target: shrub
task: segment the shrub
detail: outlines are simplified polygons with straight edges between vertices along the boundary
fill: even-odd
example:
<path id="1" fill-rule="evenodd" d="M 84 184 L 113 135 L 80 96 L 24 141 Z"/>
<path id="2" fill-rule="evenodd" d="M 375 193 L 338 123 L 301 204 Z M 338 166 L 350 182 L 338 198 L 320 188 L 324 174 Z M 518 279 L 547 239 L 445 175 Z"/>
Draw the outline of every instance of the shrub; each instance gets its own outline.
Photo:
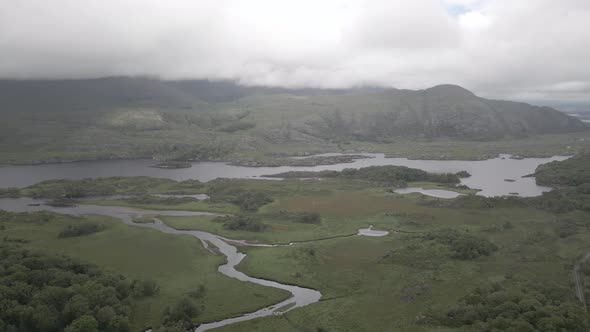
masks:
<path id="1" fill-rule="evenodd" d="M 197 304 L 194 300 L 190 298 L 185 296 L 172 306 L 166 308 L 164 314 L 164 325 L 181 325 L 188 329 L 192 324 L 192 319 L 197 316 L 200 312 Z"/>
<path id="2" fill-rule="evenodd" d="M 136 297 L 147 297 L 152 296 L 158 294 L 160 289 L 158 285 L 154 280 L 148 279 L 143 279 L 141 280 L 134 280 L 131 284 L 131 288 L 132 294 Z"/>
<path id="3" fill-rule="evenodd" d="M 107 228 L 104 225 L 96 223 L 90 222 L 84 222 L 77 224 L 73 225 L 69 225 L 58 234 L 58 238 L 64 238 L 73 237 L 84 236 L 99 232 Z"/>
<path id="4" fill-rule="evenodd" d="M 263 205 L 273 202 L 273 198 L 268 193 L 260 191 L 250 190 L 246 190 L 242 188 L 235 188 L 232 182 L 220 181 L 216 181 L 210 187 L 207 193 L 209 195 L 212 202 L 227 202 L 239 206 L 242 211 L 253 212 L 257 211 Z"/>
<path id="5" fill-rule="evenodd" d="M 91 331 L 130 332 L 128 317 L 130 310 L 130 284 L 124 276 L 104 272 L 97 267 L 65 256 L 42 253 L 18 246 L 0 243 L 0 285 L 12 285 L 8 287 L 0 287 L 0 331 L 66 331 L 70 332 Z M 27 272 L 23 278 L 23 271 Z"/>
<path id="6" fill-rule="evenodd" d="M 445 230 L 434 233 L 430 233 L 425 236 L 426 239 L 433 240 L 446 245 L 453 251 L 453 257 L 462 260 L 472 260 L 480 257 L 481 256 L 488 256 L 498 249 L 497 246 L 485 239 L 481 238 L 454 230 Z"/>
<path id="7" fill-rule="evenodd" d="M 568 303 L 570 290 L 547 284 L 525 283 L 515 285 L 511 282 L 505 285 L 495 284 L 484 287 L 478 288 L 444 313 L 432 315 L 432 323 L 457 328 L 465 327 L 469 330 L 487 331 L 590 331 L 590 318 L 583 308 L 576 304 Z"/>
<path id="8" fill-rule="evenodd" d="M 250 216 L 240 215 L 234 216 L 228 216 L 215 218 L 214 220 L 218 222 L 222 222 L 224 228 L 231 230 L 240 230 L 256 232 L 260 232 L 265 230 L 267 226 L 256 219 Z"/>

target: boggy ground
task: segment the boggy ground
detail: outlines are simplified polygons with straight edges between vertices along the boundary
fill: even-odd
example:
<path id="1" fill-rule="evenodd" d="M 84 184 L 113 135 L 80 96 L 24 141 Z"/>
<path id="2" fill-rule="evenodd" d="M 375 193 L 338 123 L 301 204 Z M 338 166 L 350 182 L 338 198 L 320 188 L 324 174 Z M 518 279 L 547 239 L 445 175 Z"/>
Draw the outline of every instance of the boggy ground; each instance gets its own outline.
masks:
<path id="1" fill-rule="evenodd" d="M 303 242 L 279 247 L 241 247 L 249 255 L 237 268 L 250 275 L 317 289 L 324 295 L 320 302 L 285 314 L 226 326 L 218 331 L 396 331 L 504 330 L 525 331 L 560 329 L 584 331 L 590 319 L 575 298 L 572 270 L 574 263 L 588 250 L 590 213 L 576 208 L 565 211 L 543 210 L 541 205 L 529 204 L 530 199 L 513 198 L 503 201 L 482 198 L 470 203 L 470 196 L 446 201 L 416 194 L 402 195 L 391 193 L 391 187 L 367 181 L 344 179 L 316 180 L 219 180 L 204 184 L 197 190 L 211 195 L 210 201 L 157 205 L 130 203 L 122 200 L 99 202 L 106 205 L 112 204 L 159 209 L 195 209 L 217 204 L 216 211 L 242 216 L 251 221 L 234 223 L 209 217 L 162 217 L 171 226 L 183 229 L 199 229 L 230 238 L 266 243 Z M 191 241 L 191 250 L 164 250 L 172 256 L 177 268 L 153 268 L 154 257 L 162 252 L 151 247 L 156 243 L 160 246 L 189 240 L 159 234 L 143 246 L 132 245 L 138 234 L 124 241 L 127 248 L 118 251 L 132 256 L 119 257 L 111 267 L 119 271 L 153 273 L 163 286 L 176 289 L 176 294 L 201 283 L 211 290 L 202 301 L 206 309 L 198 321 L 229 316 L 246 308 L 278 300 L 283 294 L 249 284 L 230 281 L 213 270 L 220 260 Z M 356 237 L 357 229 L 369 225 L 392 232 L 384 237 Z M 89 249 L 88 259 L 109 266 L 113 253 Z M 300 214 L 316 212 L 320 214 L 320 222 L 303 223 Z M 76 244 L 62 244 L 56 248 L 84 253 L 75 246 L 91 243 L 83 240 Z M 108 230 L 120 237 L 122 224 Z M 127 261 L 137 264 L 144 263 L 141 268 L 122 266 Z M 204 271 L 200 259 L 210 261 L 208 270 Z M 142 236 L 151 231 L 132 229 Z M 247 195 L 243 192 L 255 192 L 261 195 Z M 40 241 L 39 247 L 52 247 Z M 251 203 L 260 199 L 260 206 Z M 234 284 L 220 285 L 221 281 Z M 475 312 L 471 317 L 464 312 Z"/>
<path id="2" fill-rule="evenodd" d="M 198 299 L 200 314 L 194 318 L 194 322 L 211 321 L 252 311 L 276 303 L 288 296 L 288 292 L 239 281 L 227 277 L 217 272 L 217 266 L 224 262 L 221 256 L 215 256 L 203 248 L 199 240 L 193 237 L 168 235 L 154 230 L 132 227 L 110 218 L 98 216 L 92 216 L 81 218 L 55 214 L 49 220 L 41 213 L 30 213 L 14 217 L 0 216 L 0 242 L 11 243 L 33 250 L 39 250 L 47 254 L 62 254 L 95 264 L 103 269 L 123 275 L 129 279 L 147 279 L 155 281 L 159 287 L 159 292 L 154 296 L 136 299 L 131 304 L 130 320 L 132 331 L 137 331 L 149 326 L 157 326 L 161 323 L 165 308 L 173 305 L 189 292 L 204 288 L 203 296 Z M 82 236 L 62 238 L 57 236 L 65 227 L 87 222 L 101 225 L 105 228 L 98 232 Z"/>
<path id="3" fill-rule="evenodd" d="M 572 265 L 586 252 L 590 234 L 588 227 L 589 213 L 577 210 L 559 214 L 520 204 L 488 208 L 466 208 L 467 204 L 440 203 L 449 201 L 416 195 L 394 195 L 386 188 L 356 181 L 235 181 L 236 186 L 248 186 L 273 192 L 274 202 L 260 208 L 256 215 L 268 228 L 260 233 L 225 229 L 221 223 L 208 218 L 164 218 L 173 227 L 202 229 L 228 237 L 267 243 L 287 243 L 291 241 L 310 241 L 281 247 L 265 248 L 243 247 L 249 255 L 238 268 L 247 274 L 317 289 L 324 295 L 321 302 L 280 316 L 256 320 L 225 327 L 219 331 L 368 331 L 492 330 L 502 327 L 500 318 L 488 317 L 484 327 L 478 325 L 477 318 L 452 325 L 446 320 L 452 307 L 461 310 L 463 301 L 479 288 L 500 287 L 507 293 L 516 292 L 515 299 L 498 302 L 492 309 L 483 306 L 482 310 L 492 312 L 493 308 L 526 302 L 532 294 L 559 294 L 543 303 L 546 311 L 551 313 L 545 321 L 522 322 L 533 330 L 547 330 L 541 327 L 557 310 L 548 303 L 560 303 L 559 308 L 569 308 L 579 314 L 582 307 L 576 300 L 572 276 Z M 281 212 L 318 212 L 321 216 L 320 224 L 303 224 L 279 218 Z M 344 236 L 370 224 L 380 229 L 392 230 L 392 234 L 379 238 Z M 584 314 L 581 322 L 574 322 L 583 329 L 589 318 Z M 521 330 L 507 323 L 503 330 Z M 521 323 L 522 319 L 511 318 L 509 322 Z M 481 243 L 491 245 L 492 249 L 479 247 Z M 510 317 L 500 309 L 496 315 Z"/>

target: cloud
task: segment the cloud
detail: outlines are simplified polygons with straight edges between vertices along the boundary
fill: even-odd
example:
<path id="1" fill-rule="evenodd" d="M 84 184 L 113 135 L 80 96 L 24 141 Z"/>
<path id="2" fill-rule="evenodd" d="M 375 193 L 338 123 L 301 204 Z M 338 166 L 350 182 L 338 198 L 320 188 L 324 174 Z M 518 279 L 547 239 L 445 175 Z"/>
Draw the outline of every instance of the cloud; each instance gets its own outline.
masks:
<path id="1" fill-rule="evenodd" d="M 526 98 L 588 100 L 588 80 L 590 69 L 590 2 L 583 0 L 522 0 L 516 1 L 494 0 L 250 0 L 52 0 L 0 1 L 0 78 L 82 78 L 115 75 L 154 75 L 169 79 L 190 78 L 234 79 L 243 83 L 289 86 L 340 87 L 368 84 L 409 88 L 423 88 L 442 83 L 460 84 L 485 96 L 504 98 Z"/>

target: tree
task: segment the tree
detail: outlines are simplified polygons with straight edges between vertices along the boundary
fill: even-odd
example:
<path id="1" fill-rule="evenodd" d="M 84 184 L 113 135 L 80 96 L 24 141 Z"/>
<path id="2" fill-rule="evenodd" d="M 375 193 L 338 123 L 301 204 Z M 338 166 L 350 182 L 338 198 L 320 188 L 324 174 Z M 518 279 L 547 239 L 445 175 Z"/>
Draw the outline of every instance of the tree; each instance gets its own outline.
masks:
<path id="1" fill-rule="evenodd" d="M 66 327 L 65 332 L 98 332 L 98 324 L 97 320 L 93 317 L 89 315 L 83 315 L 74 321 Z"/>

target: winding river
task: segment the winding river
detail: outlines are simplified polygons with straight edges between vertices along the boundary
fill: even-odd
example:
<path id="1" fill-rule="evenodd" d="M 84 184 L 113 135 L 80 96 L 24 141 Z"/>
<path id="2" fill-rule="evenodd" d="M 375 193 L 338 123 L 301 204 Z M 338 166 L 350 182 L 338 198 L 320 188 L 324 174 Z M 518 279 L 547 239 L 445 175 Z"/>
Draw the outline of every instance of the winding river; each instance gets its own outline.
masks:
<path id="1" fill-rule="evenodd" d="M 223 163 L 203 162 L 193 163 L 193 167 L 186 169 L 163 169 L 148 167 L 154 163 L 150 160 L 115 160 L 29 166 L 8 166 L 0 167 L 0 187 L 24 187 L 44 180 L 66 178 L 77 179 L 91 177 L 122 176 L 136 176 L 140 175 L 178 180 L 197 179 L 205 182 L 219 177 L 232 178 L 259 178 L 265 175 L 297 170 L 304 171 L 340 170 L 347 168 L 358 168 L 370 166 L 391 165 L 405 166 L 433 172 L 457 172 L 466 169 L 472 176 L 461 180 L 463 185 L 479 190 L 478 195 L 491 196 L 503 195 L 536 196 L 552 188 L 537 186 L 533 178 L 525 176 L 534 172 L 537 166 L 551 161 L 568 159 L 565 157 L 513 159 L 506 155 L 502 155 L 497 158 L 479 161 L 411 160 L 404 158 L 386 158 L 384 154 L 364 154 L 367 158 L 355 160 L 349 163 L 308 167 L 254 167 L 234 166 Z M 209 246 L 213 246 L 228 259 L 226 263 L 218 267 L 219 272 L 231 278 L 288 291 L 292 296 L 281 302 L 253 312 L 220 321 L 201 324 L 194 332 L 203 331 L 239 322 L 275 314 L 279 314 L 320 301 L 321 293 L 312 289 L 283 284 L 273 281 L 250 277 L 234 268 L 247 256 L 231 244 L 250 245 L 243 241 L 227 239 L 213 234 L 201 231 L 178 230 L 168 226 L 158 219 L 151 223 L 133 223 L 133 216 L 151 214 L 167 216 L 219 215 L 214 213 L 181 211 L 156 211 L 122 207 L 87 205 L 71 207 L 54 207 L 43 205 L 43 201 L 28 198 L 0 199 L 0 210 L 20 212 L 45 210 L 70 215 L 103 215 L 115 218 L 130 226 L 154 229 L 169 234 L 194 236 L 199 239 L 204 247 L 212 251 Z M 458 193 L 434 189 L 408 188 L 396 192 L 401 193 L 417 192 L 443 198 L 454 198 Z M 388 232 L 370 228 L 359 229 L 358 235 L 369 236 L 386 236 Z M 193 195 L 194 199 L 206 199 L 207 195 Z M 256 245 L 273 247 L 277 245 Z"/>
<path id="2" fill-rule="evenodd" d="M 170 227 L 156 218 L 153 223 L 133 223 L 133 217 L 137 215 L 150 214 L 169 216 L 183 216 L 220 215 L 206 212 L 172 211 L 156 211 L 122 207 L 87 205 L 60 208 L 42 205 L 43 201 L 27 198 L 18 198 L 16 199 L 0 199 L 0 210 L 16 212 L 41 211 L 41 210 L 70 215 L 103 215 L 112 217 L 120 220 L 127 225 L 154 229 L 168 234 L 193 236 L 199 239 L 205 248 L 210 249 L 210 245 L 215 246 L 219 252 L 226 257 L 227 262 L 217 268 L 219 272 L 229 277 L 243 281 L 250 282 L 264 286 L 282 289 L 291 293 L 291 297 L 283 301 L 260 310 L 220 321 L 201 324 L 193 332 L 199 332 L 239 322 L 276 314 L 281 314 L 299 307 L 305 306 L 320 300 L 322 294 L 316 290 L 295 286 L 282 284 L 278 282 L 250 277 L 234 268 L 245 258 L 246 254 L 239 252 L 236 247 L 230 244 L 232 241 L 210 233 L 199 231 L 178 230 Z"/>

